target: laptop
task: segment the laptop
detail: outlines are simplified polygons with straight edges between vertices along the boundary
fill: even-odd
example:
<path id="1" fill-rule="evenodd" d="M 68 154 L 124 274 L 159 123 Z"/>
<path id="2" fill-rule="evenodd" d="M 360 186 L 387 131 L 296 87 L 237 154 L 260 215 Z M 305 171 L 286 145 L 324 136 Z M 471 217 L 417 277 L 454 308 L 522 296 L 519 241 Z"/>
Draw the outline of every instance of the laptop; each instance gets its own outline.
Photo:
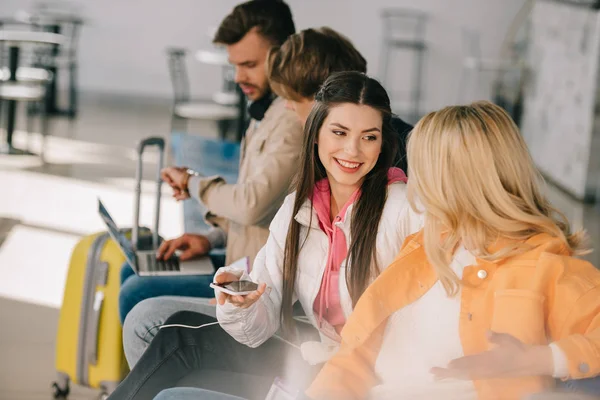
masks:
<path id="1" fill-rule="evenodd" d="M 185 261 L 180 261 L 176 253 L 174 256 L 167 260 L 160 260 L 156 259 L 156 249 L 140 251 L 141 250 L 135 250 L 132 244 L 120 230 L 101 201 L 98 198 L 98 211 L 100 216 L 104 222 L 111 237 L 118 245 L 127 260 L 137 275 L 142 276 L 164 276 L 187 275 L 212 275 L 215 271 L 214 266 L 209 256 L 205 256 L 197 259 Z"/>

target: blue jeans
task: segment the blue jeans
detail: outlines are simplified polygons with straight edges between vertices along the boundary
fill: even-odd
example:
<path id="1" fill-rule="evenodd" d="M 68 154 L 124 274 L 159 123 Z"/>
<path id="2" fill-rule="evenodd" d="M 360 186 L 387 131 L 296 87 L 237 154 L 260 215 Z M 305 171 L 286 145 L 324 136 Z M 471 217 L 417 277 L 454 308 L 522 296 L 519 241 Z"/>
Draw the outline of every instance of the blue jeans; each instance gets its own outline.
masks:
<path id="1" fill-rule="evenodd" d="M 198 388 L 179 387 L 162 390 L 153 400 L 241 400 L 245 400 L 239 397 L 217 392 L 210 391 Z M 567 381 L 565 385 L 559 384 L 559 388 L 566 389 L 571 392 L 575 392 L 580 393 L 596 395 L 600 394 L 600 380 L 597 378 L 590 379 Z M 540 393 L 536 398 L 544 399 L 545 395 Z"/>
<path id="2" fill-rule="evenodd" d="M 576 380 L 558 381 L 557 383 L 557 387 L 564 390 L 570 392 L 586 394 L 596 396 L 600 396 L 600 376 L 596 377 Z"/>
<path id="3" fill-rule="evenodd" d="M 214 297 L 214 290 L 209 286 L 213 279 L 213 275 L 156 276 L 139 277 L 127 262 L 123 266 L 121 272 L 121 287 L 119 297 L 119 312 L 122 325 L 127 315 L 135 305 L 143 300 L 160 296 L 210 297 Z M 220 254 L 211 254 L 210 257 L 216 269 L 224 265 L 224 255 Z"/>
<path id="4" fill-rule="evenodd" d="M 176 387 L 161 391 L 153 400 L 241 400 L 245 400 L 239 397 L 198 388 L 182 387 Z M 596 396 L 600 394 L 600 377 L 578 380 L 574 380 L 558 383 L 558 388 L 574 393 L 588 394 Z M 534 398 L 545 399 L 545 394 L 539 394 Z M 224 379 L 228 379 L 226 373 Z"/>

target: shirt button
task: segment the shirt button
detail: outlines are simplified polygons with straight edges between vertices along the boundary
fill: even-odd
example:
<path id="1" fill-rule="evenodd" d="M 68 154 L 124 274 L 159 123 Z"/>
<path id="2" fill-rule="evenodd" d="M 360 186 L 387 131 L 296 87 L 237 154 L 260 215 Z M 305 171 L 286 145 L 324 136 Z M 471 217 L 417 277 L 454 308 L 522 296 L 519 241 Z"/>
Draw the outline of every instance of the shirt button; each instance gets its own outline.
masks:
<path id="1" fill-rule="evenodd" d="M 586 363 L 580 363 L 578 367 L 580 373 L 587 374 L 589 371 L 589 365 Z"/>
<path id="2" fill-rule="evenodd" d="M 478 278 L 483 279 L 485 279 L 487 276 L 487 271 L 483 270 L 479 270 L 477 273 Z"/>

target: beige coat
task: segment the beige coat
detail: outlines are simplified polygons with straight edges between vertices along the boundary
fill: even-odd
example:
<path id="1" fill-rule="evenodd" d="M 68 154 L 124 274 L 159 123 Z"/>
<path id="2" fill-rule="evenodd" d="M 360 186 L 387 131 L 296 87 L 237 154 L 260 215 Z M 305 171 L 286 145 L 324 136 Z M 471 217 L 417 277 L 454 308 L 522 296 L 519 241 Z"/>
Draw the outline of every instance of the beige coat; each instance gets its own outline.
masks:
<path id="1" fill-rule="evenodd" d="M 294 113 L 284 107 L 284 99 L 276 98 L 261 121 L 252 120 L 242 143 L 239 175 L 237 184 L 229 184 L 221 177 L 217 176 L 201 178 L 193 184 L 190 180 L 190 190 L 197 190 L 197 197 L 209 210 L 206 216 L 208 222 L 224 230 L 227 234 L 226 263 L 229 264 L 248 255 L 251 266 L 258 252 L 265 244 L 269 235 L 269 225 L 289 192 L 291 183 L 298 168 L 299 158 L 303 140 L 302 127 Z"/>

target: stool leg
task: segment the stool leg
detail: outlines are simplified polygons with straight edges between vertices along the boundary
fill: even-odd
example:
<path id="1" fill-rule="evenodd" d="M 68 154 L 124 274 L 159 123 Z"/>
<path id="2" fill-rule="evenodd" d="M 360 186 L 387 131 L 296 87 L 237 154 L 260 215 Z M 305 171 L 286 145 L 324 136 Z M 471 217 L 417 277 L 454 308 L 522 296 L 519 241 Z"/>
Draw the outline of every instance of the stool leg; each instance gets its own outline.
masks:
<path id="1" fill-rule="evenodd" d="M 12 151 L 13 145 L 12 143 L 15 126 L 16 115 L 17 109 L 17 102 L 14 100 L 7 100 L 7 122 L 6 126 L 7 142 L 9 151 Z"/>
<path id="2" fill-rule="evenodd" d="M 69 117 L 72 118 L 76 117 L 77 111 L 77 88 L 76 84 L 77 72 L 77 67 L 75 63 L 70 64 L 70 72 L 69 81 L 70 79 L 69 88 Z"/>
<path id="3" fill-rule="evenodd" d="M 34 127 L 33 126 L 33 107 L 35 103 L 27 102 L 26 107 L 26 148 L 25 148 L 29 153 L 31 150 L 31 136 L 33 132 Z"/>
<path id="4" fill-rule="evenodd" d="M 48 120 L 46 104 L 46 100 L 45 98 L 40 101 L 41 112 L 40 113 L 41 146 L 40 153 L 40 157 L 43 164 L 46 164 L 45 154 L 46 146 L 46 142 L 48 131 Z"/>
<path id="5" fill-rule="evenodd" d="M 188 131 L 188 126 L 189 120 L 185 118 L 182 118 L 173 113 L 172 115 L 171 122 L 171 132 L 177 132 L 175 131 L 183 132 L 185 132 L 184 133 Z"/>
<path id="6" fill-rule="evenodd" d="M 461 69 L 461 72 L 459 80 L 459 86 L 457 92 L 457 103 L 460 104 L 464 104 L 466 101 L 465 91 L 467 83 L 467 67 L 463 65 Z"/>
<path id="7" fill-rule="evenodd" d="M 171 127 L 170 129 L 171 133 L 174 132 L 176 125 L 176 120 L 175 120 L 176 118 L 175 114 L 172 114 L 171 119 Z"/>
<path id="8" fill-rule="evenodd" d="M 219 136 L 221 140 L 225 140 L 227 137 L 231 121 L 232 120 L 219 120 L 217 121 Z"/>
<path id="9" fill-rule="evenodd" d="M 3 106 L 4 102 L 0 99 L 0 125 L 1 123 L 0 128 L 1 130 L 3 125 L 4 126 L 5 126 L 3 121 L 2 116 Z M 1 136 L 0 139 L 2 139 Z M 5 137 L 4 140 L 6 140 Z M 1 146 L 0 148 L 1 150 Z M 6 135 L 6 132 L 5 133 Z"/>
<path id="10" fill-rule="evenodd" d="M 423 78 L 422 80 L 423 75 L 424 59 L 425 56 L 424 51 L 417 51 L 415 63 L 416 72 L 415 70 L 416 77 L 413 82 L 413 106 L 412 115 L 413 121 L 410 122 L 416 123 L 420 119 L 421 101 L 422 103 Z"/>

